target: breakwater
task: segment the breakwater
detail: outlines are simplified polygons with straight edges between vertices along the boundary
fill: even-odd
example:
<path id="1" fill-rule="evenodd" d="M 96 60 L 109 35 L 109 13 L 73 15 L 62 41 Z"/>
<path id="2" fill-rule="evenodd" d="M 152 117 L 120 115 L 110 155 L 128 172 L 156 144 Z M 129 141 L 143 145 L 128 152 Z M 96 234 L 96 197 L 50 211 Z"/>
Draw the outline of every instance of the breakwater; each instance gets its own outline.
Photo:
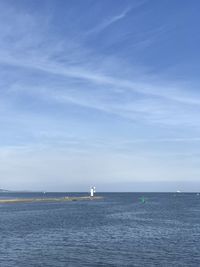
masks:
<path id="1" fill-rule="evenodd" d="M 103 198 L 104 197 L 96 196 L 92 197 L 88 196 L 77 197 L 69 196 L 71 197 L 67 197 L 51 198 L 47 198 L 49 197 L 43 198 L 25 198 L 7 199 L 0 199 L 0 204 L 24 203 L 44 202 L 59 202 L 76 201 L 86 201 L 91 200 L 91 201 L 95 200 L 99 200 Z"/>

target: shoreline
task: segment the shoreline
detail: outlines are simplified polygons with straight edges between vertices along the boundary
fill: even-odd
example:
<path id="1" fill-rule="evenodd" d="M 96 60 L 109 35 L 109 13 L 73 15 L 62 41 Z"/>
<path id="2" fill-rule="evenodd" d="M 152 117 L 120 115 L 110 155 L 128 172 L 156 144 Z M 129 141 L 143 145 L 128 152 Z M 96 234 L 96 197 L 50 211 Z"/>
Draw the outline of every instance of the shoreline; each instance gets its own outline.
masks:
<path id="1" fill-rule="evenodd" d="M 69 196 L 71 197 L 54 198 L 25 198 L 7 199 L 0 199 L 0 204 L 24 203 L 28 203 L 43 202 L 61 202 L 74 201 L 78 201 L 95 200 L 99 200 L 104 198 L 100 196 L 89 197 L 91 196 L 74 197 Z"/>

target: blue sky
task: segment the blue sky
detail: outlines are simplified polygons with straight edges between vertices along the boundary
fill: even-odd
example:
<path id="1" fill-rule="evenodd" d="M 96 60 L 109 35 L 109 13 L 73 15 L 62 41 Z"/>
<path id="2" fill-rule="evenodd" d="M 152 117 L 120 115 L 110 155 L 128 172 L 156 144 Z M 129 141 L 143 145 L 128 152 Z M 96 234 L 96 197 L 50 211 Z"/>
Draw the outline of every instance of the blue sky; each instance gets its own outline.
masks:
<path id="1" fill-rule="evenodd" d="M 200 5 L 199 1 L 158 0 L 122 1 L 103 0 L 49 1 L 0 0 L 0 111 L 0 187 L 12 189 L 46 190 L 57 191 L 87 191 L 89 186 L 95 184 L 100 191 L 172 191 L 197 191 L 200 186 L 200 117 L 199 66 L 200 56 L 199 11 Z"/>

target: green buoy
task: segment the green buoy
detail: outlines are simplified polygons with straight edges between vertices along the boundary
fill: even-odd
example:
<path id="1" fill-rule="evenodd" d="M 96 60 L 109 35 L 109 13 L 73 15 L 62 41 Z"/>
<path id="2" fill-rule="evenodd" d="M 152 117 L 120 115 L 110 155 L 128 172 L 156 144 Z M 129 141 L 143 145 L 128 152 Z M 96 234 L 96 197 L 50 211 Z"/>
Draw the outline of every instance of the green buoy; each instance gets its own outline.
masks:
<path id="1" fill-rule="evenodd" d="M 143 205 L 146 201 L 144 197 L 141 197 L 140 200 L 142 204 L 143 202 Z"/>

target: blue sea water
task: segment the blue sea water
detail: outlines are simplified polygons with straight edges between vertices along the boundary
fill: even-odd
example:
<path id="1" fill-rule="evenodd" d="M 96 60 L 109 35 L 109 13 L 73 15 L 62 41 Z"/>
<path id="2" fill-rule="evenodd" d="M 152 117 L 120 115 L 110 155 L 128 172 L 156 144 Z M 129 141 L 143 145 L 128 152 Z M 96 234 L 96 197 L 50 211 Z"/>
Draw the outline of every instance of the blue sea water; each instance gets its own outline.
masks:
<path id="1" fill-rule="evenodd" d="M 7 267 L 62 267 L 67 266 L 71 267 L 88 266 L 137 266 L 141 267 L 146 266 L 200 266 L 200 196 L 194 194 L 152 193 L 102 193 L 103 200 L 88 201 L 37 203 L 0 204 L 0 267 Z M 41 197 L 40 193 L 25 193 L 21 194 L 1 193 L 0 198 L 33 197 Z M 46 193 L 45 197 L 59 197 L 67 195 L 60 193 Z M 145 204 L 140 200 L 141 196 L 145 198 Z M 86 195 L 75 193 L 71 195 Z"/>

